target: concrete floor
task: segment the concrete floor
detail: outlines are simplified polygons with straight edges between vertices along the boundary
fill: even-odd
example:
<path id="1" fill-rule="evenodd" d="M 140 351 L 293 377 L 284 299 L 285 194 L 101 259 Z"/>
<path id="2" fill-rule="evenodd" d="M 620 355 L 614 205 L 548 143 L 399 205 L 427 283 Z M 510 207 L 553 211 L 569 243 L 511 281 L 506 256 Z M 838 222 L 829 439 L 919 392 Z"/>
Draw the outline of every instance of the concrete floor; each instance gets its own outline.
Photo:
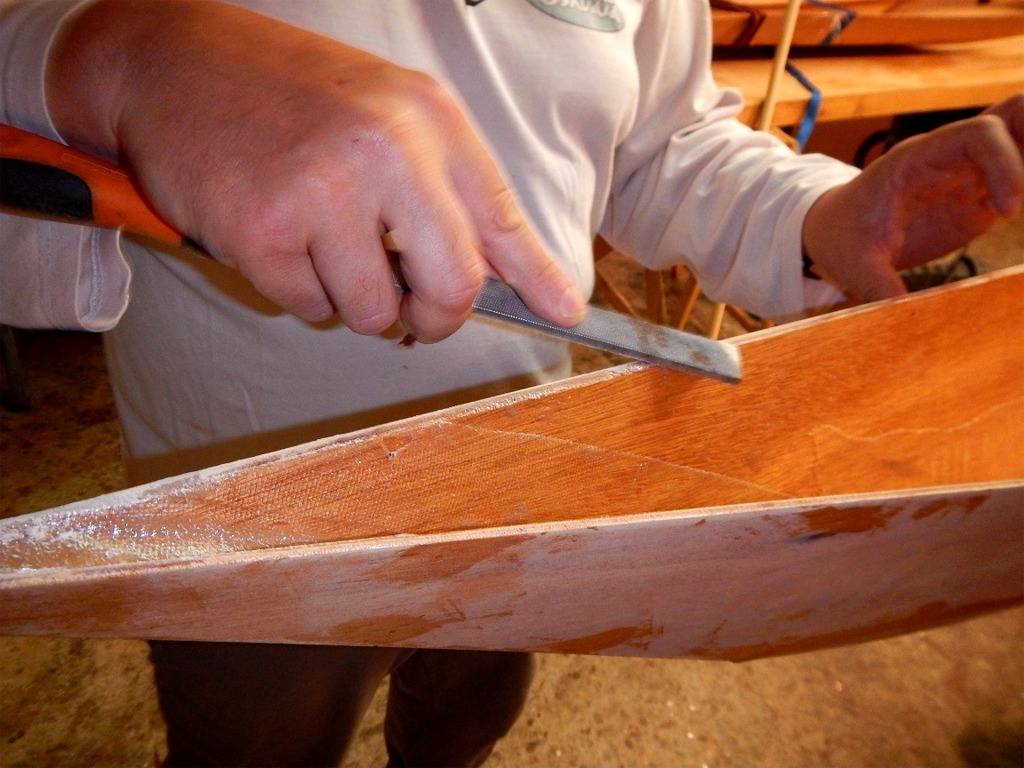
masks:
<path id="1" fill-rule="evenodd" d="M 540 671 L 526 714 L 487 764 L 499 768 L 525 766 L 1024 766 L 1024 607 L 951 626 L 874 643 L 741 664 L 546 655 L 540 658 Z M 0 766 L 153 766 L 163 754 L 163 731 L 142 641 L 94 641 L 70 639 L 0 638 Z M 117 430 L 98 337 L 76 333 L 36 332 L 19 334 L 20 353 L 34 404 L 31 412 L 2 414 L 2 516 L 15 515 L 114 490 L 123 482 L 117 459 Z M 382 699 L 378 694 L 345 765 L 354 768 L 383 764 Z M 978 246 L 986 262 L 1019 259 L 1024 250 L 1023 219 L 998 233 L 996 245 Z M 636 273 L 612 264 L 617 279 L 637 284 Z M 581 355 L 580 366 L 593 367 L 604 362 Z"/>

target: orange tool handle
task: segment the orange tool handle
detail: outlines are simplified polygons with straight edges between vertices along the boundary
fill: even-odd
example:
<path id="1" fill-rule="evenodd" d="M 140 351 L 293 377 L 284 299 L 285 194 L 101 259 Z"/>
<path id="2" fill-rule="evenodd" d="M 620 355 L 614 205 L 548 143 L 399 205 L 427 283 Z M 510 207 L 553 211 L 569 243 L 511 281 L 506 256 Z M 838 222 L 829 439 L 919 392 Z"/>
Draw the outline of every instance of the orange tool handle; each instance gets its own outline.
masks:
<path id="1" fill-rule="evenodd" d="M 11 212 L 62 220 L 105 228 L 120 229 L 175 247 L 195 247 L 151 208 L 126 172 L 116 165 L 23 130 L 0 124 L 0 206 Z"/>

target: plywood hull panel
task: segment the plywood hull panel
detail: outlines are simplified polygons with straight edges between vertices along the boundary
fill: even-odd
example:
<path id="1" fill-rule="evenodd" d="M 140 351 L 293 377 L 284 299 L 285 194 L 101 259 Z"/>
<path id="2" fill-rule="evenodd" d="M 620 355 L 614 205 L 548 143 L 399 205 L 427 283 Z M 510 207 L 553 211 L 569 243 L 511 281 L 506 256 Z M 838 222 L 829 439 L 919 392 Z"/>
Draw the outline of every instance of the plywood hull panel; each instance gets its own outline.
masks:
<path id="1" fill-rule="evenodd" d="M 930 626 L 1018 602 L 1024 595 L 1024 268 L 752 335 L 741 340 L 746 380 L 734 388 L 637 364 L 341 437 L 0 523 L 0 633 L 540 650 L 741 659 L 849 642 Z"/>
<path id="2" fill-rule="evenodd" d="M 251 552 L 201 564 L 189 562 L 134 568 L 102 567 L 68 577 L 44 572 L 22 580 L 16 600 L 4 599 L 2 629 L 56 634 L 337 644 L 504 649 L 739 660 L 876 638 L 947 622 L 1017 602 L 1024 573 L 1020 553 L 1002 545 L 1008 541 L 1024 542 L 1024 488 L 1012 485 L 923 493 L 897 499 L 882 497 L 736 507 L 686 515 L 668 514 L 600 521 L 586 527 L 568 524 L 502 528 L 458 536 L 401 537 L 350 544 L 309 545 L 270 552 Z"/>

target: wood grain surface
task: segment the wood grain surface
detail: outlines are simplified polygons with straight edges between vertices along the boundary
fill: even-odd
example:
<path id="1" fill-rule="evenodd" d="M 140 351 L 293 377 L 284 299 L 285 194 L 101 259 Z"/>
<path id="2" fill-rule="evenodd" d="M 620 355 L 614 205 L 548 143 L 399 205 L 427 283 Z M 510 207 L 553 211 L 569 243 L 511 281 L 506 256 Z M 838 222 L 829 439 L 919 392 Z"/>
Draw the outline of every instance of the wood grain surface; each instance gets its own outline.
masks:
<path id="1" fill-rule="evenodd" d="M 985 107 L 1024 90 L 1024 67 L 1021 63 L 1024 49 L 1024 35 L 1010 38 L 971 43 L 910 48 L 824 51 L 804 50 L 793 55 L 790 60 L 824 94 L 817 120 L 822 122 L 941 110 Z M 712 63 L 714 76 L 719 85 L 738 88 L 744 94 L 745 106 L 739 117 L 745 123 L 753 125 L 767 89 L 771 64 L 770 57 L 747 56 L 737 58 L 719 57 Z M 781 84 L 772 125 L 785 126 L 799 124 L 811 94 L 794 78 L 786 78 Z"/>
<path id="2" fill-rule="evenodd" d="M 1021 601 L 1024 585 L 1024 267 L 742 337 L 745 381 L 734 387 L 636 364 L 320 442 L 0 523 L 0 632 L 533 650 L 741 659 L 843 643 L 922 628 Z"/>
<path id="3" fill-rule="evenodd" d="M 827 45 L 831 47 L 866 46 L 911 46 L 961 43 L 1004 38 L 1024 34 L 1024 2 L 1004 2 L 990 3 L 848 3 L 827 5 L 802 4 L 794 31 L 793 45 L 808 47 Z M 757 10 L 763 15 L 755 31 L 751 35 L 749 11 L 716 9 L 712 11 L 713 40 L 716 46 L 734 46 L 741 40 L 745 46 L 775 46 L 779 42 L 783 27 L 784 3 L 745 2 L 741 4 Z M 857 15 L 847 22 L 848 11 L 852 11 Z"/>

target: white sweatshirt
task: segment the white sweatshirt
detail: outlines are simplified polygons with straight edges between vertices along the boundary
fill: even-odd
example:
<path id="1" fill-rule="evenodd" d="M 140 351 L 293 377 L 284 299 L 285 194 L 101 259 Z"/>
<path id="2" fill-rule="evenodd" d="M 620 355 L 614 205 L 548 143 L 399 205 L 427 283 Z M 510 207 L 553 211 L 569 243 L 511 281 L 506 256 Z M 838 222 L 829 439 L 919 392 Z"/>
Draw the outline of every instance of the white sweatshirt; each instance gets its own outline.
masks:
<path id="1" fill-rule="evenodd" d="M 435 76 L 457 94 L 548 250 L 585 293 L 593 286 L 592 236 L 597 232 L 648 267 L 685 263 L 695 269 L 707 294 L 766 316 L 797 314 L 805 304 L 800 262 L 802 218 L 820 193 L 853 177 L 857 170 L 821 156 L 796 156 L 772 138 L 736 123 L 740 95 L 715 87 L 710 72 L 710 31 L 706 0 L 487 0 L 471 6 L 463 0 L 252 0 L 241 4 Z M 0 319 L 13 325 L 108 328 L 108 354 L 129 457 L 139 463 L 134 479 L 148 479 L 563 376 L 569 363 L 565 346 L 474 319 L 443 343 L 402 348 L 393 336 L 360 337 L 335 322 L 312 326 L 276 310 L 235 273 L 217 264 L 151 252 L 106 233 L 4 218 Z M 2 120 L 59 139 L 46 112 L 43 83 L 47 48 L 71 4 L 56 1 L 6 8 L 0 27 Z"/>

